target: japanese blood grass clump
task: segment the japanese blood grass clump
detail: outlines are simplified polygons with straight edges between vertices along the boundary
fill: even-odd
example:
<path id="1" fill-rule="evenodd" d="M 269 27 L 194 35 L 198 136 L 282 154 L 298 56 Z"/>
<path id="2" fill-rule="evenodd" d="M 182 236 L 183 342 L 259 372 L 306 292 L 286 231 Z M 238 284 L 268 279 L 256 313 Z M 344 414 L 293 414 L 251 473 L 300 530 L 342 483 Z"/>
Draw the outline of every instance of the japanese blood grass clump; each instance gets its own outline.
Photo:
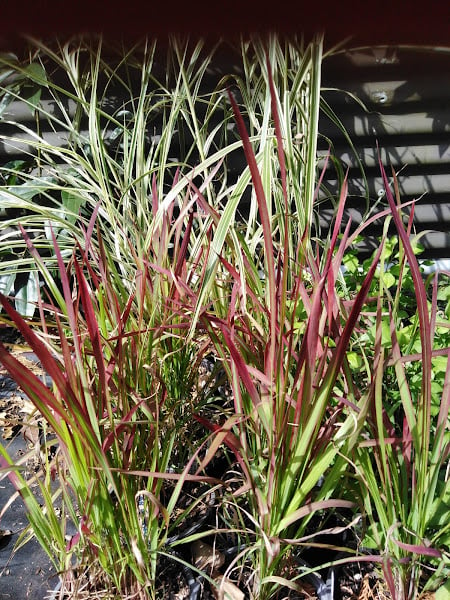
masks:
<path id="1" fill-rule="evenodd" d="M 260 253 L 251 251 L 243 235 L 239 237 L 239 252 L 225 243 L 217 259 L 228 274 L 229 282 L 228 310 L 223 316 L 201 304 L 195 308 L 199 326 L 206 330 L 224 364 L 232 390 L 234 409 L 217 415 L 217 421 L 205 419 L 200 413 L 196 418 L 213 432 L 213 441 L 201 464 L 203 468 L 224 442 L 233 454 L 241 474 L 241 487 L 235 492 L 234 501 L 248 527 L 237 563 L 251 565 L 250 597 L 261 598 L 275 597 L 283 586 L 299 590 L 299 580 L 309 570 L 298 568 L 288 577 L 283 576 L 289 559 L 298 555 L 298 547 L 320 542 L 320 531 L 313 535 L 307 528 L 313 516 L 339 509 L 355 509 L 355 502 L 347 496 L 344 484 L 348 457 L 358 443 L 371 397 L 355 383 L 347 356 L 350 340 L 357 337 L 363 325 L 362 310 L 383 250 L 383 242 L 358 291 L 351 301 L 344 301 L 338 296 L 335 285 L 346 246 L 349 242 L 350 222 L 339 240 L 346 195 L 344 184 L 331 238 L 321 253 L 313 254 L 307 235 L 298 239 L 294 257 L 290 250 L 290 240 L 279 231 L 278 222 L 284 220 L 283 232 L 289 232 L 288 221 L 291 215 L 290 192 L 287 182 L 283 138 L 278 117 L 278 100 L 267 61 L 278 162 L 285 208 L 273 220 L 270 214 L 271 198 L 264 187 L 256 157 L 241 114 L 232 94 L 230 99 L 242 140 L 259 213 L 260 231 Z M 208 211 L 207 202 L 198 194 L 199 202 Z"/>
<path id="2" fill-rule="evenodd" d="M 390 589 L 413 596 L 423 560 L 436 569 L 435 582 L 445 575 L 447 537 L 448 373 L 436 422 L 431 419 L 430 386 L 422 383 L 420 396 L 409 392 L 403 364 L 412 356 L 397 349 L 401 284 L 392 302 L 385 285 L 386 236 L 351 297 L 341 293 L 338 283 L 346 251 L 368 223 L 350 235 L 350 223 L 342 223 L 347 190 L 344 181 L 330 238 L 313 249 L 310 238 L 317 170 L 316 145 L 320 95 L 321 37 L 308 45 L 256 40 L 240 44 L 244 76 L 227 76 L 209 96 L 199 94 L 212 54 L 200 44 L 170 40 L 165 73 L 159 72 L 155 43 L 125 52 L 113 68 L 103 54 L 101 40 L 73 42 L 51 48 L 37 43 L 30 64 L 3 57 L 3 66 L 20 78 L 4 83 L 2 108 L 24 97 L 39 124 L 66 131 L 67 144 L 52 144 L 41 131 L 18 123 L 19 135 L 5 136 L 4 143 L 18 144 L 22 133 L 30 136 L 29 168 L 15 163 L 6 167 L 0 200 L 5 211 L 17 206 L 27 212 L 6 222 L 9 228 L 21 224 L 26 254 L 4 262 L 10 288 L 25 256 L 53 300 L 33 296 L 42 325 L 31 328 L 3 297 L 7 320 L 15 322 L 55 383 L 49 391 L 1 348 L 1 360 L 34 402 L 58 438 L 59 453 L 44 466 L 39 485 L 46 509 L 42 512 L 19 468 L 3 452 L 2 465 L 28 503 L 32 528 L 62 573 L 74 565 L 102 574 L 111 595 L 155 596 L 159 557 L 173 528 L 173 516 L 185 481 L 198 478 L 215 485 L 203 472 L 224 443 L 237 464 L 241 486 L 226 499 L 239 516 L 241 540 L 232 568 L 251 568 L 246 587 L 251 598 L 275 597 L 283 586 L 299 589 L 308 568 L 285 569 L 309 546 L 321 543 L 321 531 L 310 532 L 313 518 L 342 510 L 361 513 L 369 525 L 363 543 L 376 549 L 368 559 L 382 563 Z M 191 392 L 202 356 L 211 347 L 224 366 L 232 391 L 232 407 L 215 405 L 216 415 L 193 403 Z M 429 347 L 437 321 L 434 299 L 429 316 L 416 268 L 411 267 L 418 296 L 421 365 L 427 382 L 432 376 Z M 398 435 L 399 411 L 390 411 L 385 371 L 395 369 L 406 424 Z M 228 161 L 243 148 L 247 165 L 232 183 L 229 178 Z M 125 90 L 126 101 L 109 112 L 108 88 L 118 84 Z M 198 421 L 212 431 L 206 447 L 190 435 L 200 429 Z M 250 190 L 248 219 L 242 224 L 235 217 Z M 70 86 L 62 86 L 50 76 L 56 64 L 65 74 Z M 137 93 L 122 69 L 140 73 Z M 172 160 L 172 139 L 180 140 L 184 155 Z M 162 137 L 148 135 L 153 122 L 162 118 Z M 392 200 L 389 209 L 371 219 L 392 216 L 400 228 Z M 36 87 L 36 94 L 22 96 L 21 81 Z M 78 532 L 67 541 L 67 521 L 77 524 Z M 412 261 L 405 236 L 399 233 L 408 262 Z M 63 504 L 63 519 L 56 518 L 55 501 Z M 391 351 L 384 343 L 387 314 Z M 374 345 L 367 344 L 367 330 L 376 331 Z M 49 111 L 47 93 L 60 111 Z M 12 237 L 4 237 L 1 248 L 9 250 Z M 51 481 L 53 473 L 61 484 L 55 491 Z M 369 294 L 377 296 L 375 313 Z"/>
<path id="3" fill-rule="evenodd" d="M 450 400 L 449 390 L 450 376 L 449 347 L 443 347 L 438 330 L 449 329 L 448 317 L 438 314 L 439 273 L 428 283 L 429 295 L 410 238 L 414 210 L 411 211 L 407 228 L 403 226 L 398 190 L 395 185 L 396 200 L 390 190 L 385 172 L 381 166 L 388 201 L 398 233 L 400 248 L 398 264 L 380 267 L 374 314 L 375 326 L 375 342 L 371 369 L 370 402 L 364 442 L 356 446 L 352 455 L 357 475 L 367 528 L 363 542 L 375 555 L 377 550 L 391 597 L 401 600 L 412 600 L 424 591 L 437 589 L 440 583 L 448 582 L 450 567 L 450 491 L 449 468 L 450 443 L 449 422 Z M 408 282 L 412 278 L 417 306 L 409 317 L 408 336 L 404 336 L 405 320 L 401 302 L 403 281 Z M 442 370 L 442 359 L 445 363 L 443 385 L 434 384 L 435 375 Z M 392 288 L 390 269 L 398 274 L 397 285 Z M 448 583 L 442 589 L 440 597 L 448 597 Z M 433 399 L 433 391 L 440 394 Z M 417 370 L 421 380 L 416 381 Z"/>
<path id="4" fill-rule="evenodd" d="M 159 554 L 166 551 L 166 541 L 174 526 L 173 512 L 177 509 L 176 522 L 180 523 L 201 498 L 195 499 L 181 511 L 176 507 L 185 481 L 202 481 L 214 486 L 215 479 L 190 474 L 202 442 L 192 438 L 193 389 L 206 345 L 196 338 L 187 339 L 189 319 L 180 309 L 179 300 L 183 285 L 195 289 L 193 274 L 201 282 L 200 274 L 196 273 L 198 257 L 187 253 L 193 215 L 174 218 L 170 210 L 144 256 L 129 248 L 136 261 L 135 278 L 124 285 L 120 271 L 107 261 L 94 214 L 85 236 L 85 246 L 76 248 L 67 268 L 54 236 L 54 247 L 58 263 L 61 291 L 25 231 L 28 248 L 54 298 L 39 302 L 40 323 L 29 324 L 2 294 L 0 301 L 6 315 L 2 319 L 17 328 L 54 384 L 49 390 L 30 369 L 22 365 L 0 343 L 0 361 L 35 406 L 49 435 L 42 443 L 45 459 L 41 471 L 28 477 L 23 474 L 23 465 L 13 464 L 2 445 L 0 458 L 2 475 L 8 476 L 26 505 L 31 528 L 27 533 L 35 536 L 51 558 L 57 571 L 77 598 L 76 581 L 80 592 L 89 581 L 88 594 L 103 593 L 110 597 L 154 598 L 156 594 Z M 52 458 L 46 449 L 56 445 L 56 455 Z M 172 281 L 171 273 L 177 276 L 177 285 Z M 166 253 L 160 243 L 164 237 Z"/>

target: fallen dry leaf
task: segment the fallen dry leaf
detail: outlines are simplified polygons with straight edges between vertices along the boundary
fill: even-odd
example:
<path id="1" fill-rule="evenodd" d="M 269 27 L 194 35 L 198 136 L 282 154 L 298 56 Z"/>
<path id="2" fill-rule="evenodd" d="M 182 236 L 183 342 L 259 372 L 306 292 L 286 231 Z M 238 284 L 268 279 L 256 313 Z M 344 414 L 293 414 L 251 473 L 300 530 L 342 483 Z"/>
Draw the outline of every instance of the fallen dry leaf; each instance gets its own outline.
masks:
<path id="1" fill-rule="evenodd" d="M 214 578 L 219 587 L 212 587 L 212 592 L 216 600 L 245 600 L 245 595 L 232 581 L 221 575 Z"/>
<path id="2" fill-rule="evenodd" d="M 196 540 L 191 545 L 191 550 L 193 559 L 193 563 L 199 570 L 211 573 L 218 570 L 223 565 L 225 561 L 224 555 L 208 544 L 200 540 Z"/>

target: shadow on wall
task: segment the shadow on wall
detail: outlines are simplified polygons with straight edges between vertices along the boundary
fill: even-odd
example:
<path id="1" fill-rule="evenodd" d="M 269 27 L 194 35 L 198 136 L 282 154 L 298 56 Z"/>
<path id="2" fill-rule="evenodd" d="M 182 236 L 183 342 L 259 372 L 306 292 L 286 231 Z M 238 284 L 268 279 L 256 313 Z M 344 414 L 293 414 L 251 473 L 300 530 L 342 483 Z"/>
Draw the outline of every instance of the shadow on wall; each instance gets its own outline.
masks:
<path id="1" fill-rule="evenodd" d="M 340 118 L 354 145 L 354 151 L 344 137 L 328 119 L 323 119 L 321 149 L 325 152 L 331 139 L 335 151 L 345 167 L 349 167 L 349 182 L 350 200 L 347 211 L 359 223 L 364 216 L 382 206 L 384 193 L 378 165 L 377 144 L 380 148 L 382 161 L 389 170 L 391 164 L 398 175 L 399 190 L 403 201 L 418 199 L 415 210 L 415 227 L 417 232 L 424 232 L 422 239 L 426 255 L 433 258 L 450 256 L 450 112 L 448 108 L 450 97 L 450 78 L 443 76 L 450 72 L 450 49 L 441 49 L 385 46 L 378 48 L 365 48 L 341 52 L 325 60 L 323 74 L 324 97 Z M 324 201 L 322 226 L 325 226 L 333 210 L 332 203 Z M 328 181 L 330 193 L 335 195 L 338 182 L 331 177 Z M 368 196 L 362 175 L 357 163 L 358 158 L 362 163 L 367 181 Z M 374 237 L 381 232 L 380 227 L 375 224 L 370 232 Z M 367 247 L 376 248 L 376 241 L 368 239 Z"/>

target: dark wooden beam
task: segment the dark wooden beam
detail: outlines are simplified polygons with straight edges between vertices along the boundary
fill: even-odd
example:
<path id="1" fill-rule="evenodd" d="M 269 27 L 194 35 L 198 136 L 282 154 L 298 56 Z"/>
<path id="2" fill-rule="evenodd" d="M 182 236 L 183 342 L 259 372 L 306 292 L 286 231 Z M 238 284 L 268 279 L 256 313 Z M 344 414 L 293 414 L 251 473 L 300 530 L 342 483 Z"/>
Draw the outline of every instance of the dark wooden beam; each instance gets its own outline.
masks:
<path id="1" fill-rule="evenodd" d="M 350 37 L 349 45 L 410 44 L 450 46 L 450 3 L 440 0 L 416 3 L 411 0 L 377 0 L 370 2 L 343 0 L 324 0 L 317 2 L 278 0 L 267 2 L 260 0 L 75 0 L 19 0 L 15 2 L 10 0 L 3 3 L 0 16 L 0 48 L 4 50 L 21 43 L 23 33 L 42 38 L 70 36 L 81 33 L 103 33 L 112 40 L 122 39 L 135 41 L 145 35 L 162 37 L 170 33 L 182 33 L 215 41 L 218 37 L 235 38 L 242 34 L 278 32 L 287 36 L 304 33 L 307 38 L 318 32 L 324 32 L 327 45 L 333 45 Z"/>

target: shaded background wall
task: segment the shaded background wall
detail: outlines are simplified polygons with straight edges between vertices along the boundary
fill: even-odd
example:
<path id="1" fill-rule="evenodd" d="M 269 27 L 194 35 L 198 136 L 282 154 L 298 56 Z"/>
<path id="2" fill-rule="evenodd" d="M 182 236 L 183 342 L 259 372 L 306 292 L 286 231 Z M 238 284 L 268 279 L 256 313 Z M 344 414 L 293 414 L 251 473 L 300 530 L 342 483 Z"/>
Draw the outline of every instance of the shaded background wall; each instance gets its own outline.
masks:
<path id="1" fill-rule="evenodd" d="M 399 191 L 403 202 L 418 198 L 414 215 L 416 233 L 420 233 L 426 256 L 437 258 L 450 256 L 450 48 L 398 46 L 391 45 L 348 50 L 335 55 L 324 61 L 323 87 L 335 87 L 348 92 L 324 91 L 325 98 L 341 119 L 355 146 L 356 156 L 340 131 L 327 118 L 322 119 L 321 132 L 324 136 L 319 143 L 323 153 L 328 147 L 328 138 L 332 141 L 334 151 L 349 168 L 349 188 L 350 196 L 347 213 L 357 223 L 368 210 L 374 211 L 378 201 L 383 204 L 383 188 L 378 165 L 378 143 L 381 158 L 389 173 L 391 165 L 398 175 Z M 376 242 L 369 237 L 381 232 L 376 223 L 369 232 L 367 248 L 375 248 Z M 332 204 L 324 202 L 321 213 L 324 220 L 330 217 Z M 358 166 L 358 158 L 362 163 L 367 180 L 368 198 L 365 193 L 366 186 Z M 330 190 L 336 194 L 335 183 L 330 179 Z"/>

